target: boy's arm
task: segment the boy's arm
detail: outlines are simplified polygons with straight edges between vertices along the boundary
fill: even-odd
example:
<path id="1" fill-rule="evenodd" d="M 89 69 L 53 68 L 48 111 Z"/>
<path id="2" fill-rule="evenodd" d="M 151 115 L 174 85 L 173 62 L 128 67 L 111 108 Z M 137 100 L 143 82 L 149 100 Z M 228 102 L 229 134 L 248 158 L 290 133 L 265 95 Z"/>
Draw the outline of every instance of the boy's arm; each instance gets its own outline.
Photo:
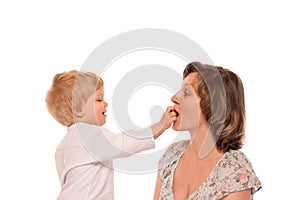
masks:
<path id="1" fill-rule="evenodd" d="M 88 151 L 96 160 L 100 161 L 113 160 L 111 159 L 126 157 L 139 152 L 150 149 L 154 148 L 155 146 L 153 138 L 156 138 L 162 134 L 164 130 L 170 127 L 171 124 L 174 120 L 174 114 L 172 111 L 171 107 L 169 107 L 159 122 L 148 128 L 136 131 L 131 130 L 120 134 L 116 134 L 106 129 L 97 126 L 84 123 L 79 123 L 76 125 L 79 136 L 82 143 Z"/>
<path id="2" fill-rule="evenodd" d="M 144 129 L 139 131 L 127 131 L 124 133 L 116 134 L 106 129 L 93 125 L 83 123 L 79 123 L 76 125 L 78 134 L 82 144 L 85 148 L 91 155 L 95 159 L 99 161 L 103 161 L 112 160 L 112 159 L 126 157 L 144 150 L 151 149 L 155 147 L 154 141 L 153 140 L 151 128 Z M 141 137 L 137 137 L 138 134 Z"/>

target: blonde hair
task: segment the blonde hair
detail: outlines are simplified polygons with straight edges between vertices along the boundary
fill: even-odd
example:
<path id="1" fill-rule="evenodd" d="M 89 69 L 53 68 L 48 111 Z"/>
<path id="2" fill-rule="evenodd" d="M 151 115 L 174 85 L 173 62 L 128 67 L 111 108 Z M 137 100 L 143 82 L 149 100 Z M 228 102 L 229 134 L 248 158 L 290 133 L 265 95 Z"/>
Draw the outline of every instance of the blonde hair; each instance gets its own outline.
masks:
<path id="1" fill-rule="evenodd" d="M 74 110 L 79 112 L 82 110 L 82 106 L 86 103 L 88 99 L 95 91 L 103 86 L 103 80 L 95 74 L 91 72 L 84 72 L 73 70 L 70 71 L 56 74 L 53 79 L 51 88 L 49 90 L 46 95 L 46 105 L 48 110 L 53 117 L 60 123 L 65 126 L 71 126 L 74 122 Z"/>
<path id="2" fill-rule="evenodd" d="M 245 133 L 245 126 L 246 122 L 245 111 L 244 88 L 241 80 L 236 74 L 229 70 L 224 68 L 200 63 L 201 62 L 191 62 L 186 67 L 183 73 L 184 78 L 189 74 L 193 72 L 198 72 L 198 88 L 195 89 L 201 99 L 200 103 L 200 107 L 204 116 L 209 123 L 216 140 L 216 145 L 219 150 L 223 152 L 229 151 L 231 149 L 240 149 L 242 146 Z"/>

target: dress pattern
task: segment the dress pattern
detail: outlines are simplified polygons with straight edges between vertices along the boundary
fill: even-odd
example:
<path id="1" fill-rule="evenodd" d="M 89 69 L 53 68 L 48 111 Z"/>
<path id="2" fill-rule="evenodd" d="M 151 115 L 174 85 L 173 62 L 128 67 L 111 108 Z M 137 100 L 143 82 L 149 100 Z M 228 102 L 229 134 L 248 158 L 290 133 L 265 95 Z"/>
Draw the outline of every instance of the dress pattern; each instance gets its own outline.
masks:
<path id="1" fill-rule="evenodd" d="M 257 177 L 249 160 L 241 151 L 237 150 L 230 150 L 224 154 L 222 158 L 218 161 L 213 170 L 207 178 L 197 190 L 186 199 L 189 200 L 219 200 L 231 193 L 240 191 L 248 189 L 251 189 L 252 195 L 261 188 L 261 183 Z M 173 200 L 174 198 L 172 189 L 173 187 L 173 180 L 174 172 L 179 161 L 184 152 L 191 142 L 189 140 L 185 140 L 171 145 L 164 154 L 159 161 L 160 177 L 162 181 L 162 186 L 160 194 L 160 200 Z"/>

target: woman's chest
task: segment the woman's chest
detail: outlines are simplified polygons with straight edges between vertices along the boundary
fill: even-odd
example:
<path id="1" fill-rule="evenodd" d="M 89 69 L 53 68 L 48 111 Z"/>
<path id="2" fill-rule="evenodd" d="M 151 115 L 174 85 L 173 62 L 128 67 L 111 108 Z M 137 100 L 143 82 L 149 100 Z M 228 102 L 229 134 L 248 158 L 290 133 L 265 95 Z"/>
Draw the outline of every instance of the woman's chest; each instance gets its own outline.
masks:
<path id="1" fill-rule="evenodd" d="M 216 162 L 217 161 L 196 161 L 186 160 L 186 158 L 182 157 L 182 159 L 181 159 L 176 167 L 173 172 L 173 192 L 175 199 L 186 199 L 193 194 L 199 191 L 206 183 L 206 181 L 213 173 Z"/>

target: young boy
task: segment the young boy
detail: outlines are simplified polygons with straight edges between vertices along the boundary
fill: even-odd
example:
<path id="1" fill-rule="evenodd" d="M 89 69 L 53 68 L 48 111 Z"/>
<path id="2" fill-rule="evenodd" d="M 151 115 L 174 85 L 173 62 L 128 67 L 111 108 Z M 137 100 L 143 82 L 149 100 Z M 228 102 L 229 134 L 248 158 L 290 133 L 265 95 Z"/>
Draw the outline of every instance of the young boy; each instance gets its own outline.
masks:
<path id="1" fill-rule="evenodd" d="M 159 122 L 146 129 L 135 131 L 129 131 L 125 133 L 115 134 L 101 127 L 106 121 L 106 108 L 108 104 L 104 100 L 104 91 L 103 80 L 93 73 L 89 72 L 82 72 L 74 70 L 58 74 L 54 77 L 52 85 L 46 96 L 46 103 L 48 110 L 51 114 L 58 122 L 67 127 L 67 132 L 65 136 L 58 146 L 55 155 L 57 169 L 61 185 L 61 190 L 58 199 L 62 200 L 80 200 L 86 199 L 96 200 L 97 199 L 114 200 L 113 173 L 112 159 L 124 157 L 149 149 L 154 148 L 154 139 L 160 136 L 176 119 L 176 115 L 172 107 L 168 107 L 166 111 Z"/>

